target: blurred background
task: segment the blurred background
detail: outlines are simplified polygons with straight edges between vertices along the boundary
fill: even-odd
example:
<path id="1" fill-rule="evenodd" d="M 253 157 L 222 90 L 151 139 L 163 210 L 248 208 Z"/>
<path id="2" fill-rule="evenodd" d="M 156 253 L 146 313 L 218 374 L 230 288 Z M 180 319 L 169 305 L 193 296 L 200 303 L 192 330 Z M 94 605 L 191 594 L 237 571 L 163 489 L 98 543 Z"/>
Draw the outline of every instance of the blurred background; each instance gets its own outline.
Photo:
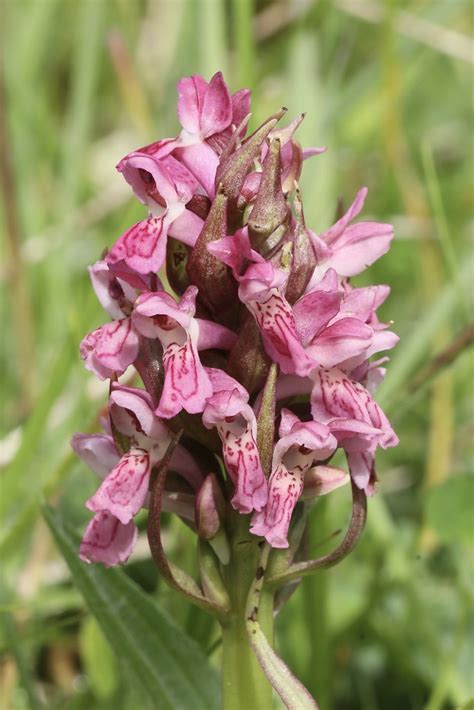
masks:
<path id="1" fill-rule="evenodd" d="M 307 224 L 318 231 L 333 221 L 339 200 L 348 207 L 360 185 L 370 186 L 364 216 L 395 223 L 393 249 L 356 282 L 390 283 L 393 293 L 381 311 L 401 337 L 379 397 L 400 438 L 400 447 L 378 455 L 380 494 L 370 502 L 367 530 L 356 551 L 337 568 L 304 581 L 277 619 L 277 647 L 287 662 L 319 700 L 322 710 L 473 709 L 473 418 L 472 299 L 473 295 L 472 212 L 472 7 L 467 0 L 319 0 L 2 0 L 1 159 L 2 283 L 0 365 L 2 378 L 0 528 L 0 708 L 137 708 L 115 657 L 85 604 L 41 516 L 41 502 L 48 499 L 79 532 L 90 517 L 83 503 L 96 487 L 95 476 L 71 455 L 68 442 L 72 432 L 97 430 L 97 412 L 106 400 L 106 389 L 82 368 L 77 346 L 85 333 L 107 320 L 91 290 L 86 269 L 144 211 L 113 166 L 135 147 L 178 132 L 175 85 L 181 75 L 222 70 L 232 90 L 249 86 L 253 92 L 253 126 L 283 104 L 292 116 L 304 110 L 307 116 L 296 137 L 305 145 L 327 145 L 328 152 L 305 163 L 302 185 Z M 215 664 L 219 657 L 218 631 L 213 622 L 187 606 L 159 580 L 143 542 L 125 571 L 199 643 Z M 316 555 L 335 544 L 332 537 L 347 525 L 349 493 L 340 490 L 314 508 L 310 539 Z M 177 563 L 192 565 L 189 532 L 175 520 L 166 521 L 166 547 Z"/>

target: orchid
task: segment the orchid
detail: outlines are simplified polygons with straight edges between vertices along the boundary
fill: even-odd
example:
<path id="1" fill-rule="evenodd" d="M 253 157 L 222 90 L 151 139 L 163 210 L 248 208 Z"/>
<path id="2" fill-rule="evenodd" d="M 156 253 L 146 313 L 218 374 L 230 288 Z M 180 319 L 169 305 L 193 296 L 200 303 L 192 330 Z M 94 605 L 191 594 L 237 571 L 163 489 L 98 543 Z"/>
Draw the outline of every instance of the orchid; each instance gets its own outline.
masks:
<path id="1" fill-rule="evenodd" d="M 290 707 L 317 707 L 270 645 L 275 592 L 320 566 L 339 561 L 355 546 L 365 523 L 366 500 L 376 489 L 375 453 L 398 444 L 397 436 L 374 397 L 388 358 L 385 354 L 399 339 L 376 315 L 389 293 L 388 285 L 358 287 L 350 280 L 388 251 L 393 234 L 392 226 L 375 222 L 352 222 L 361 212 L 367 192 L 363 187 L 346 213 L 318 236 L 306 226 L 298 181 L 304 160 L 325 149 L 301 149 L 294 136 L 303 116 L 280 128 L 284 110 L 278 111 L 246 138 L 251 92 L 230 93 L 220 72 L 208 82 L 199 75 L 183 78 L 178 85 L 179 135 L 130 152 L 116 166 L 147 211 L 142 220 L 128 229 L 89 271 L 94 290 L 111 321 L 87 334 L 80 347 L 86 368 L 111 385 L 103 433 L 74 435 L 72 445 L 76 453 L 98 476 L 101 484 L 85 505 L 94 514 L 85 531 L 80 549 L 82 561 L 110 566 L 126 563 L 138 540 L 137 515 L 148 508 L 148 537 L 152 555 L 165 580 L 191 601 L 218 618 L 224 633 L 224 702 L 244 679 L 229 663 L 228 646 L 247 633 L 246 663 L 261 684 L 264 676 Z M 346 538 L 330 557 L 294 563 L 304 555 L 302 538 L 310 509 L 318 509 L 318 498 L 351 483 L 353 514 Z M 173 511 L 198 537 L 199 582 L 169 562 L 162 546 L 160 512 Z M 263 612 L 262 595 L 271 601 Z"/>

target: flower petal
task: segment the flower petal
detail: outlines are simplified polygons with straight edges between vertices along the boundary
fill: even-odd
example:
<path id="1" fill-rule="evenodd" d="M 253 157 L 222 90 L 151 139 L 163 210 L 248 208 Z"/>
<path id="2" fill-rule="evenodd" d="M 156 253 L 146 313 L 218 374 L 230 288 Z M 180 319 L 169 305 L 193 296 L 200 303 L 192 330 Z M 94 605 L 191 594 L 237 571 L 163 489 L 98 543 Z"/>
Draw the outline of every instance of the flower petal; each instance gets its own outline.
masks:
<path id="1" fill-rule="evenodd" d="M 113 321 L 90 333 L 82 340 L 80 347 L 81 356 L 85 363 L 86 369 L 94 373 L 101 379 L 113 378 L 116 374 L 120 376 L 126 369 L 137 358 L 139 346 L 138 337 L 132 327 L 131 319 L 127 318 L 119 321 Z"/>
<path id="2" fill-rule="evenodd" d="M 151 217 L 134 225 L 119 238 L 106 257 L 108 263 L 115 263 L 123 261 L 131 268 L 141 274 L 145 274 L 158 271 L 165 262 L 168 225 L 164 217 Z"/>
<path id="3" fill-rule="evenodd" d="M 189 77 L 184 77 L 177 83 L 178 97 L 178 106 L 177 110 L 180 123 L 183 128 L 189 132 L 194 134 L 198 134 L 200 130 L 200 123 L 203 101 L 208 85 L 204 78 L 199 75 L 194 75 Z"/>
<path id="4" fill-rule="evenodd" d="M 227 86 L 224 80 L 221 72 L 217 72 L 211 79 L 204 95 L 200 121 L 201 134 L 205 138 L 217 133 L 224 131 L 230 124 L 232 120 L 232 103 Z"/>
<path id="5" fill-rule="evenodd" d="M 82 459 L 89 467 L 96 474 L 102 479 L 106 477 L 118 462 L 120 458 L 118 453 L 112 436 L 105 434 L 82 434 L 78 433 L 73 436 L 70 443 L 72 448 L 78 457 Z"/>
<path id="6" fill-rule="evenodd" d="M 125 563 L 133 550 L 137 541 L 138 533 L 135 524 L 131 521 L 125 525 L 107 511 L 102 511 L 95 515 L 86 528 L 80 547 L 80 558 L 86 563 L 99 562 L 109 567 Z"/>
<path id="7" fill-rule="evenodd" d="M 95 512 L 107 511 L 120 520 L 123 524 L 127 524 L 138 512 L 143 506 L 147 495 L 151 468 L 150 456 L 146 451 L 136 449 L 129 452 L 123 456 L 115 467 L 105 479 L 98 490 L 86 503 L 87 508 Z"/>

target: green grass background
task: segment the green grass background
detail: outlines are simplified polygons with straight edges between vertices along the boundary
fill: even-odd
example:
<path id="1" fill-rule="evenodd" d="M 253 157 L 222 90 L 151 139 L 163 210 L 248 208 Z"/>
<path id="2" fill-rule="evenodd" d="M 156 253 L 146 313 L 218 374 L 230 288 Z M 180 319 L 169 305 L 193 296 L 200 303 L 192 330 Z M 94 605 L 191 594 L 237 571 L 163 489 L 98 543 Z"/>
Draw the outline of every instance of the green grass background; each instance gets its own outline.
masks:
<path id="1" fill-rule="evenodd" d="M 198 72 L 208 77 L 221 68 L 234 91 L 244 85 L 253 89 L 253 126 L 283 104 L 290 115 L 307 111 L 298 137 L 304 145 L 328 145 L 329 152 L 306 163 L 302 185 L 307 222 L 316 231 L 331 224 L 339 199 L 347 206 L 361 184 L 370 188 L 364 216 L 395 223 L 396 237 L 391 252 L 357 281 L 391 284 L 392 294 L 382 313 L 401 337 L 379 397 L 401 439 L 399 448 L 379 455 L 380 494 L 370 502 L 367 531 L 357 550 L 340 567 L 305 580 L 277 619 L 277 647 L 325 710 L 451 709 L 473 707 L 473 527 L 472 510 L 473 358 L 465 346 L 451 364 L 426 378 L 426 364 L 468 331 L 472 313 L 473 280 L 472 229 L 472 8 L 467 0 L 330 1 L 278 0 L 1 0 L 2 89 L 1 154 L 2 282 L 0 364 L 2 380 L 0 503 L 1 606 L 0 643 L 0 708 L 136 708 L 115 658 L 73 584 L 40 514 L 39 505 L 46 498 L 80 531 L 89 515 L 82 505 L 95 486 L 94 476 L 72 457 L 67 442 L 74 431 L 94 430 L 107 390 L 83 370 L 77 351 L 82 335 L 106 320 L 90 288 L 86 269 L 143 211 L 113 167 L 132 148 L 176 133 L 175 84 L 181 75 Z M 127 570 L 218 662 L 218 630 L 202 613 L 190 610 L 157 577 L 143 545 Z M 330 546 L 327 540 L 347 523 L 349 494 L 342 490 L 314 508 L 309 536 L 316 555 Z M 189 535 L 176 521 L 168 520 L 166 545 L 178 563 L 192 567 L 194 553 Z"/>

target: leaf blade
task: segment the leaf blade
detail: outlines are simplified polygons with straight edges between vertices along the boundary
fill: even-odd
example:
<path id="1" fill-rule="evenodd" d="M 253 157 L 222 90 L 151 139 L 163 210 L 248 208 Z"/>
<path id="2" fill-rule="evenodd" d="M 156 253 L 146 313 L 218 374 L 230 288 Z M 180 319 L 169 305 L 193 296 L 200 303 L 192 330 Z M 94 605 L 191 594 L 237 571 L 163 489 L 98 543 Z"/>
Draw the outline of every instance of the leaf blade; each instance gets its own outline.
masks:
<path id="1" fill-rule="evenodd" d="M 218 706 L 218 684 L 216 676 L 199 647 L 176 626 L 159 608 L 150 597 L 144 593 L 119 569 L 106 569 L 98 565 L 86 565 L 77 557 L 77 546 L 74 534 L 62 523 L 58 514 L 44 505 L 43 515 L 68 565 L 75 582 L 109 642 L 116 652 L 125 657 L 130 672 L 154 705 L 164 710 L 195 709 L 210 710 Z"/>

